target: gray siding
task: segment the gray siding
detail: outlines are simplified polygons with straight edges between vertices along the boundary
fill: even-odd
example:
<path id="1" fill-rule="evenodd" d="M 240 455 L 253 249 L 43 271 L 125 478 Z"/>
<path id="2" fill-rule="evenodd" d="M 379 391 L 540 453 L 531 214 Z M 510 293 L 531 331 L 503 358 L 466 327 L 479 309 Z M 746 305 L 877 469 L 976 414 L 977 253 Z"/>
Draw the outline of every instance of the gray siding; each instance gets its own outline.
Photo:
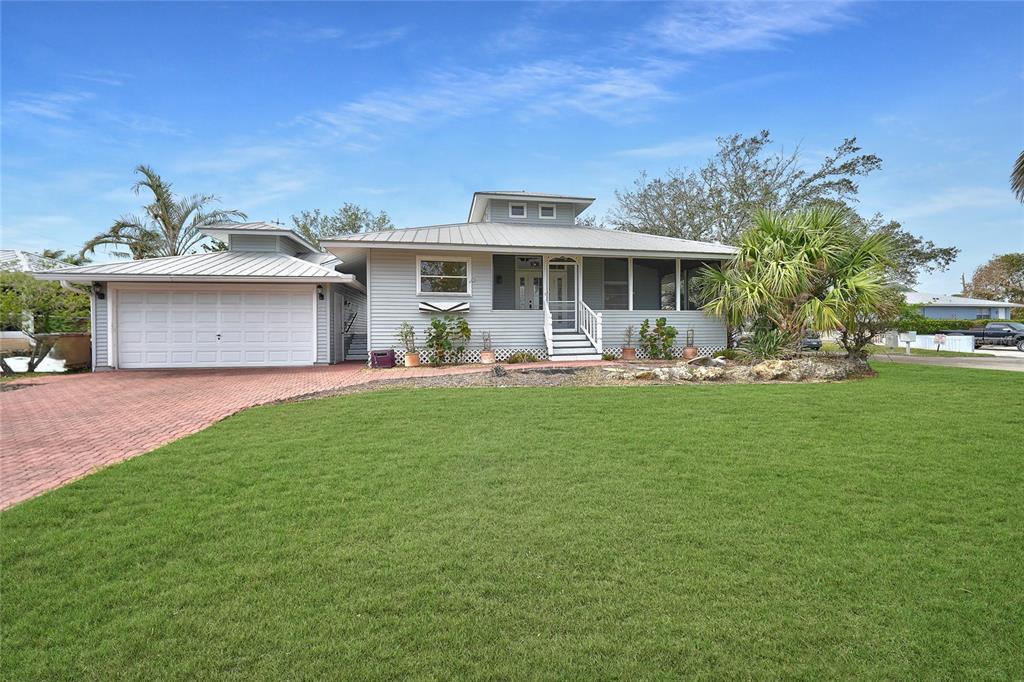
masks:
<path id="1" fill-rule="evenodd" d="M 109 357 L 109 336 L 108 309 L 109 299 L 107 295 L 107 288 L 104 283 L 101 288 L 105 298 L 101 299 L 94 294 L 92 295 L 93 317 L 92 341 L 95 355 L 94 368 L 112 366 Z"/>
<path id="2" fill-rule="evenodd" d="M 396 334 L 402 322 L 409 321 L 417 331 L 417 343 L 423 344 L 425 330 L 433 315 L 418 310 L 419 300 L 442 301 L 470 301 L 470 311 L 464 314 L 473 332 L 470 348 L 479 348 L 481 344 L 480 334 L 490 330 L 495 347 L 516 348 L 544 348 L 543 312 L 538 310 L 492 310 L 492 281 L 491 253 L 472 253 L 471 278 L 472 296 L 459 297 L 424 294 L 417 297 L 416 251 L 401 251 L 382 250 L 369 252 L 368 280 L 370 319 L 369 349 L 375 350 L 401 347 Z M 431 258 L 443 258 L 444 254 L 429 251 Z M 454 257 L 467 257 L 466 253 L 450 253 Z"/>
<path id="3" fill-rule="evenodd" d="M 512 223 L 525 223 L 563 225 L 575 225 L 574 205 L 567 203 L 555 203 L 556 209 L 556 219 L 547 218 L 543 219 L 539 218 L 539 204 L 552 202 L 519 202 L 504 200 L 490 200 L 484 219 L 487 222 Z M 508 207 L 509 203 L 526 203 L 526 218 L 509 216 Z"/>
<path id="4" fill-rule="evenodd" d="M 699 311 L 603 311 L 602 315 L 603 323 L 603 339 L 605 350 L 621 348 L 623 341 L 623 333 L 628 325 L 634 325 L 634 345 L 639 347 L 639 328 L 644 319 L 650 319 L 652 327 L 658 317 L 666 317 L 669 325 L 673 326 L 678 330 L 675 346 L 681 348 L 685 345 L 687 329 L 694 329 L 695 345 L 699 347 L 707 347 L 724 348 L 726 344 L 726 331 L 723 322 L 719 319 L 710 317 Z"/>

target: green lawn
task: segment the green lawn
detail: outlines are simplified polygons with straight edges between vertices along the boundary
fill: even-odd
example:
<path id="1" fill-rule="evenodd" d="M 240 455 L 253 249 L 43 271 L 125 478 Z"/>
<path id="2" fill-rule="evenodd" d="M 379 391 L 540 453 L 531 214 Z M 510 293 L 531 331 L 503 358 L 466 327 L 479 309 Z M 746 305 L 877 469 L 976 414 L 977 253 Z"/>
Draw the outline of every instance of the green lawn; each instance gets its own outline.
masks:
<path id="1" fill-rule="evenodd" d="M 1024 383 L 1016 373 L 886 364 L 877 379 L 826 385 L 624 387 L 581 389 L 458 389 L 385 392 L 252 409 L 198 434 L 2 513 L 2 666 L 4 679 L 669 679 L 1024 679 Z"/>

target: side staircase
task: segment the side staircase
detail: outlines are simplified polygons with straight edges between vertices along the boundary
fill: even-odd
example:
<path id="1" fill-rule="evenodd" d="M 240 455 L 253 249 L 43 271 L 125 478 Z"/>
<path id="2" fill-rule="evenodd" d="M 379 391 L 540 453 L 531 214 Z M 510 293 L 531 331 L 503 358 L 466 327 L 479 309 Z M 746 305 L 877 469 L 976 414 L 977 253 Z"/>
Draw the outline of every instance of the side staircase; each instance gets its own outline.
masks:
<path id="1" fill-rule="evenodd" d="M 568 361 L 601 360 L 602 356 L 584 333 L 572 331 L 555 331 L 551 334 L 553 350 L 550 355 L 550 360 Z"/>
<path id="2" fill-rule="evenodd" d="M 347 337 L 346 341 L 347 345 L 345 355 L 345 361 L 356 360 L 366 361 L 368 359 L 367 338 L 364 334 Z"/>

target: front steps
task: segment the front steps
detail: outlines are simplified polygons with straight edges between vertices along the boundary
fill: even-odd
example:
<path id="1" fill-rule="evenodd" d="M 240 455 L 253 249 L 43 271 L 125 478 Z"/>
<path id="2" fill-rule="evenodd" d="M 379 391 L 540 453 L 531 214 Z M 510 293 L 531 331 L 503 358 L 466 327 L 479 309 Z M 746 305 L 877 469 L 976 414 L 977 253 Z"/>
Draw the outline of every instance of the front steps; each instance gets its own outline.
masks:
<path id="1" fill-rule="evenodd" d="M 585 334 L 577 332 L 561 332 L 555 331 L 552 336 L 553 349 L 549 359 L 555 361 L 572 361 L 601 360 L 602 356 L 588 339 Z"/>
<path id="2" fill-rule="evenodd" d="M 366 361 L 368 358 L 367 343 L 367 339 L 365 335 L 357 335 L 349 339 L 345 354 L 345 360 L 359 360 Z"/>

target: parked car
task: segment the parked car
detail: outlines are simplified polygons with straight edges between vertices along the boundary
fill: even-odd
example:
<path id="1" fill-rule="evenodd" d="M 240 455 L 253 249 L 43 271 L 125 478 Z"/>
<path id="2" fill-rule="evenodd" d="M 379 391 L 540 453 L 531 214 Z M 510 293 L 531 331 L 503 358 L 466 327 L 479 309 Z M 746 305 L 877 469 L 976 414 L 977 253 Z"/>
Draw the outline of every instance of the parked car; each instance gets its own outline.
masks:
<path id="1" fill-rule="evenodd" d="M 974 337 L 974 344 L 975 348 L 986 345 L 1016 346 L 1017 350 L 1024 352 L 1024 323 L 1005 321 L 1007 322 L 990 322 L 983 327 L 964 330 L 948 330 L 940 332 L 949 336 L 961 336 L 966 335 Z"/>
<path id="2" fill-rule="evenodd" d="M 820 351 L 822 347 L 822 341 L 819 333 L 813 330 L 809 330 L 805 332 L 800 344 L 800 350 L 807 350 Z"/>

